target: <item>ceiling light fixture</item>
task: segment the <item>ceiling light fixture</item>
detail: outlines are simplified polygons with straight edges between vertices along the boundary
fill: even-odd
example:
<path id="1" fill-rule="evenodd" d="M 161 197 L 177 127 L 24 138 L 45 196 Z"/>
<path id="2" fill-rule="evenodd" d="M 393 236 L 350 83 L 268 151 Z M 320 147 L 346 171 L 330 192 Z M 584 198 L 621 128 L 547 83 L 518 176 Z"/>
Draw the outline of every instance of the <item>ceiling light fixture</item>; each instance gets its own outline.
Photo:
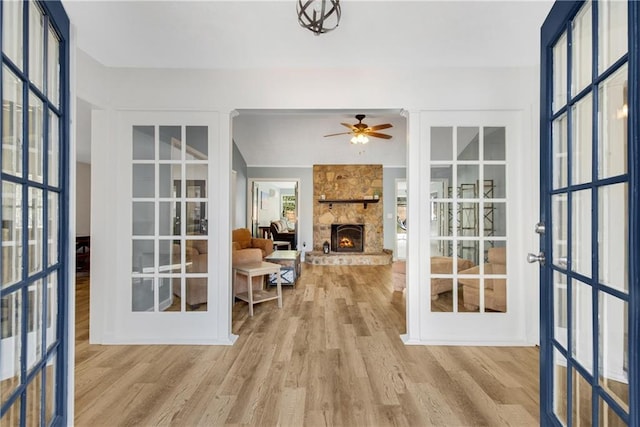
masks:
<path id="1" fill-rule="evenodd" d="M 297 8 L 298 20 L 301 26 L 311 31 L 316 35 L 322 34 L 330 31 L 334 29 L 338 26 L 341 15 L 341 10 L 339 0 L 297 0 Z"/>
<path id="2" fill-rule="evenodd" d="M 368 137 L 363 134 L 359 134 L 357 135 L 352 137 L 350 141 L 353 144 L 365 144 L 369 142 L 369 141 Z"/>

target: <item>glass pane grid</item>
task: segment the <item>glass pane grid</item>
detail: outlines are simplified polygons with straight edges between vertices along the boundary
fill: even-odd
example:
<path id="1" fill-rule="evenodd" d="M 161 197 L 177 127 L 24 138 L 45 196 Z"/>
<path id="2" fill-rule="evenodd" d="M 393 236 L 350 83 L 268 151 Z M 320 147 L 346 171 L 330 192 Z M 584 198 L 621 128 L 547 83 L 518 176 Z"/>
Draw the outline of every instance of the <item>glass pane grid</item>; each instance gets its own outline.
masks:
<path id="1" fill-rule="evenodd" d="M 202 287 L 206 288 L 207 231 L 208 185 L 208 162 L 206 156 L 208 149 L 207 127 L 171 126 L 133 126 L 132 158 L 134 187 L 133 197 L 132 226 L 135 231 L 134 249 L 137 255 L 134 260 L 147 251 L 146 260 L 142 268 L 134 268 L 132 272 L 132 311 L 190 311 L 191 303 L 185 304 L 185 299 L 190 299 L 190 289 L 196 289 L 196 296 L 202 294 Z M 139 178 L 144 178 L 146 182 L 135 182 Z"/>
<path id="2" fill-rule="evenodd" d="M 53 352 L 59 346 L 62 338 L 55 334 L 60 322 L 59 300 L 51 294 L 47 274 L 59 274 L 61 260 L 59 254 L 64 252 L 60 244 L 60 204 L 66 189 L 60 187 L 60 165 L 62 161 L 62 135 L 60 125 L 67 118 L 59 107 L 62 91 L 67 84 L 60 73 L 60 60 L 63 54 L 59 38 L 55 38 L 46 11 L 49 5 L 34 1 L 5 1 L 1 3 L 2 11 L 3 86 L 2 165 L 3 176 L 2 185 L 2 285 L 4 293 L 0 309 L 2 338 L 0 404 L 9 406 L 0 421 L 2 425 L 42 425 L 53 419 L 45 414 L 51 406 L 45 403 L 61 387 L 54 381 L 46 381 L 43 370 L 48 348 Z M 29 90 L 25 106 L 23 94 L 25 87 Z M 25 68 L 27 50 L 29 67 Z M 20 379 L 20 371 L 28 373 Z M 61 366 L 54 366 L 52 370 L 59 370 Z M 23 274 L 23 263 L 27 270 Z"/>
<path id="3" fill-rule="evenodd" d="M 502 256 L 503 267 L 498 271 L 492 270 L 491 255 L 487 260 L 487 252 L 492 253 L 494 246 L 506 246 L 506 133 L 504 127 L 443 127 L 431 129 L 431 154 L 434 159 L 431 163 L 432 230 L 436 231 L 431 242 L 431 311 L 474 312 L 504 311 L 506 268 L 506 262 Z M 495 300 L 498 294 L 501 301 L 496 308 Z M 485 162 L 484 155 L 490 159 Z"/>

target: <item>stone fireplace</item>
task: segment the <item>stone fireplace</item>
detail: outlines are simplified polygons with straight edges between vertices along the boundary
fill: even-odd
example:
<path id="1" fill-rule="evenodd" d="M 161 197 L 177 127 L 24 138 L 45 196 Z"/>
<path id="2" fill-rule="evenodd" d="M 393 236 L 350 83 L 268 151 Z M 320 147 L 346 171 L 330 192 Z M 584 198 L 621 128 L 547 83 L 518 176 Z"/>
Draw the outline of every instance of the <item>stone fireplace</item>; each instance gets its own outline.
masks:
<path id="1" fill-rule="evenodd" d="M 313 165 L 313 250 L 306 253 L 305 259 L 308 263 L 331 265 L 372 265 L 389 264 L 392 260 L 392 252 L 383 248 L 384 241 L 383 228 L 383 165 Z M 325 242 L 329 243 L 331 250 L 329 254 L 323 254 L 323 246 Z M 344 235 L 338 240 L 338 226 Z M 343 236 L 347 239 L 340 245 Z"/>
<path id="2" fill-rule="evenodd" d="M 358 253 L 364 251 L 364 224 L 331 224 L 331 251 L 336 252 L 351 252 Z"/>

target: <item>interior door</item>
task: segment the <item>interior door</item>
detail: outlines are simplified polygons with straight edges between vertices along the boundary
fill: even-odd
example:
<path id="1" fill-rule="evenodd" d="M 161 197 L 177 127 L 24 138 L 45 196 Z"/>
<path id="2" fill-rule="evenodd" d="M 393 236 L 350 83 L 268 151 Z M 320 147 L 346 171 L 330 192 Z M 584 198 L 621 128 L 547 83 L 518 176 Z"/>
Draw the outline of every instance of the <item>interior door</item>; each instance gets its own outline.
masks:
<path id="1" fill-rule="evenodd" d="M 542 28 L 541 65 L 541 223 L 535 228 L 540 235 L 540 253 L 529 255 L 529 262 L 539 261 L 541 270 L 541 421 L 543 425 L 581 426 L 586 425 L 618 426 L 639 424 L 638 355 L 638 252 L 638 81 L 639 22 L 638 1 L 588 1 L 584 2 L 556 2 Z"/>
<path id="2" fill-rule="evenodd" d="M 68 375 L 68 345 L 69 273 L 68 262 L 69 208 L 68 126 L 69 118 L 69 21 L 60 2 L 2 1 L 0 5 L 0 44 L 2 51 L 0 58 L 0 94 L 2 98 L 2 118 L 0 122 L 2 181 L 0 188 L 2 236 L 0 298 L 0 426 L 67 425 L 69 381 L 73 374 Z"/>

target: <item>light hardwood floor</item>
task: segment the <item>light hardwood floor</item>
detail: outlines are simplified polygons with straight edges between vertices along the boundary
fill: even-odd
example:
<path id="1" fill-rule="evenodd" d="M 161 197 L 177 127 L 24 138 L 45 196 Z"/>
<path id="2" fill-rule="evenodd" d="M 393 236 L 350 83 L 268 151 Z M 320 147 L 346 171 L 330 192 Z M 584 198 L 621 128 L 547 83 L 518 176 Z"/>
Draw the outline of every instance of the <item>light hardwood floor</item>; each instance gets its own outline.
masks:
<path id="1" fill-rule="evenodd" d="M 77 288 L 76 379 L 76 426 L 149 426 L 162 425 L 185 426 L 247 425 L 260 426 L 286 425 L 293 426 L 379 426 L 394 425 L 417 426 L 461 426 L 538 425 L 538 350 L 533 348 L 451 347 L 404 346 L 399 337 L 405 330 L 405 302 L 403 293 L 392 291 L 392 275 L 390 266 L 314 266 L 303 263 L 303 271 L 295 289 L 284 287 L 284 309 L 278 309 L 275 301 L 255 305 L 255 317 L 249 318 L 246 304 L 238 301 L 233 308 L 233 332 L 240 336 L 234 346 L 101 346 L 88 344 L 88 279 L 79 280 Z"/>

